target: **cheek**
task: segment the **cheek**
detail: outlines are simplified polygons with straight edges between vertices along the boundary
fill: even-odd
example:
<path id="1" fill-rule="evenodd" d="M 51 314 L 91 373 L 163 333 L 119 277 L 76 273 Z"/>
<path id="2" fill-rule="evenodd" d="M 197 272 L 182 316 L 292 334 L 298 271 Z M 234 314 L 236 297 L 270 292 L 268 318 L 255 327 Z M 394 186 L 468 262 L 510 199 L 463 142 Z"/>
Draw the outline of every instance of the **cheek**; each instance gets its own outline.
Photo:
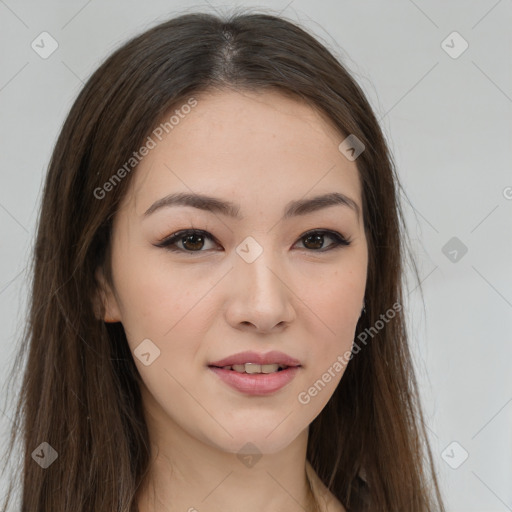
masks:
<path id="1" fill-rule="evenodd" d="M 361 311 L 366 281 L 366 273 L 359 269 L 346 269 L 332 271 L 327 275 L 312 277 L 308 280 L 308 291 L 303 289 L 301 296 L 305 298 L 305 302 L 311 309 L 313 314 L 317 316 L 323 322 L 326 332 L 330 334 L 332 338 L 337 339 L 353 336 Z"/>
<path id="2" fill-rule="evenodd" d="M 160 344 L 180 333 L 186 324 L 190 326 L 191 318 L 194 322 L 203 317 L 201 311 L 201 297 L 206 297 L 214 284 L 211 277 L 206 270 L 192 275 L 182 270 L 177 266 L 173 267 L 155 261 L 151 262 L 146 259 L 142 264 L 135 258 L 125 259 L 117 262 L 116 288 L 121 299 L 119 305 L 122 317 L 122 322 L 129 342 L 132 349 L 145 338 L 155 339 L 155 343 Z"/>
<path id="3" fill-rule="evenodd" d="M 329 379 L 326 390 L 318 401 L 323 401 L 332 393 L 342 377 L 348 362 L 347 352 L 351 351 L 354 340 L 356 328 L 361 312 L 366 282 L 366 272 L 364 266 L 348 266 L 344 268 L 335 270 L 328 275 L 316 276 L 317 286 L 311 286 L 313 277 L 309 279 L 309 293 L 304 288 L 300 295 L 310 311 L 309 317 L 313 320 L 308 323 L 310 331 L 308 337 L 314 341 L 310 352 L 312 377 L 320 380 L 326 371 L 331 373 L 324 378 Z"/>

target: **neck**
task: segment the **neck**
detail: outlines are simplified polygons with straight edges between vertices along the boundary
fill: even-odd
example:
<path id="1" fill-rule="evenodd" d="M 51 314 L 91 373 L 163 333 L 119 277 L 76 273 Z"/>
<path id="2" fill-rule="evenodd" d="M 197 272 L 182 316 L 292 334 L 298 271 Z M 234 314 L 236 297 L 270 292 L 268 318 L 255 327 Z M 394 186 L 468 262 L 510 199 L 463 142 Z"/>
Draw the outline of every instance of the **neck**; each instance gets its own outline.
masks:
<path id="1" fill-rule="evenodd" d="M 306 458 L 308 428 L 301 431 L 292 442 L 273 453 L 258 454 L 254 459 L 246 459 L 239 454 L 222 448 L 194 433 L 192 428 L 185 429 L 172 420 L 159 409 L 151 407 L 152 398 L 147 396 L 146 417 L 152 450 L 148 473 L 140 488 L 137 498 L 138 512 L 212 512 L 241 509 L 241 503 L 245 512 L 317 512 L 315 497 L 318 487 L 318 478 Z"/>

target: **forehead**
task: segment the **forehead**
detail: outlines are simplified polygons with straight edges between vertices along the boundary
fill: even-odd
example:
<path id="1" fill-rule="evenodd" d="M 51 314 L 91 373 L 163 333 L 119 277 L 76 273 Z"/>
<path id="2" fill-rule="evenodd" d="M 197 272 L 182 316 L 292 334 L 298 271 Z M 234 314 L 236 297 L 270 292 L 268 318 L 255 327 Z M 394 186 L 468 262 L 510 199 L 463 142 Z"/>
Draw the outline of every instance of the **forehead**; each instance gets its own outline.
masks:
<path id="1" fill-rule="evenodd" d="M 308 191 L 325 193 L 334 190 L 345 193 L 360 203 L 360 181 L 356 163 L 346 159 L 337 148 L 344 137 L 326 117 L 305 103 L 274 91 L 256 92 L 228 90 L 209 92 L 194 96 L 196 103 L 194 107 L 181 110 L 178 104 L 164 119 L 164 123 L 175 113 L 172 124 L 163 125 L 161 140 L 153 136 L 155 145 L 141 161 L 136 169 L 130 185 L 131 190 L 124 199 L 124 206 L 131 204 L 140 216 L 154 201 L 171 192 L 198 192 L 230 198 L 252 198 L 255 205 L 278 200 L 282 203 L 304 196 Z"/>

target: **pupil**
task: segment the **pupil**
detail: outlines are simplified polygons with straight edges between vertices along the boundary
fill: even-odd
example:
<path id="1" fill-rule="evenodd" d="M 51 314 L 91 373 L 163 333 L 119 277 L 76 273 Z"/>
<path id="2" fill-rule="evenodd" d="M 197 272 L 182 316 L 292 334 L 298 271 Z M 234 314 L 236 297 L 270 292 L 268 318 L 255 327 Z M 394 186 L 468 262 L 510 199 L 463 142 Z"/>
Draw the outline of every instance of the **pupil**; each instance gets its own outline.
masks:
<path id="1" fill-rule="evenodd" d="M 192 235 L 188 235 L 183 238 L 183 244 L 185 248 L 192 249 L 200 249 L 203 242 L 202 241 L 202 236 L 197 234 L 190 234 Z M 190 239 L 194 239 L 192 238 L 196 237 L 200 239 L 199 246 L 196 244 L 195 248 L 193 242 L 192 244 L 193 246 L 192 247 L 188 246 L 187 248 L 187 244 L 189 243 Z"/>
<path id="2" fill-rule="evenodd" d="M 308 240 L 316 238 L 316 241 L 317 243 L 314 248 L 321 248 L 322 244 L 323 245 L 322 241 L 323 235 L 318 234 L 314 234 L 312 235 L 308 235 L 305 240 L 307 241 Z"/>

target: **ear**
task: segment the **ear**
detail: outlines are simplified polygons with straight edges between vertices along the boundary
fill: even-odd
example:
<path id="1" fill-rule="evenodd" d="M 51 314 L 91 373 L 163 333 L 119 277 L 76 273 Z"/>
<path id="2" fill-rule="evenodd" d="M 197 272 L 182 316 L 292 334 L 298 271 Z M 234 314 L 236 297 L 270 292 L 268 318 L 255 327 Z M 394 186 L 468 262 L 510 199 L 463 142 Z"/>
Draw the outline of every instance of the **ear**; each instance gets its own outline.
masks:
<path id="1" fill-rule="evenodd" d="M 106 281 L 102 268 L 97 268 L 95 275 L 98 285 L 97 291 L 94 297 L 94 311 L 97 319 L 101 319 L 105 322 L 110 323 L 121 322 L 121 316 L 116 298 L 111 288 Z"/>

